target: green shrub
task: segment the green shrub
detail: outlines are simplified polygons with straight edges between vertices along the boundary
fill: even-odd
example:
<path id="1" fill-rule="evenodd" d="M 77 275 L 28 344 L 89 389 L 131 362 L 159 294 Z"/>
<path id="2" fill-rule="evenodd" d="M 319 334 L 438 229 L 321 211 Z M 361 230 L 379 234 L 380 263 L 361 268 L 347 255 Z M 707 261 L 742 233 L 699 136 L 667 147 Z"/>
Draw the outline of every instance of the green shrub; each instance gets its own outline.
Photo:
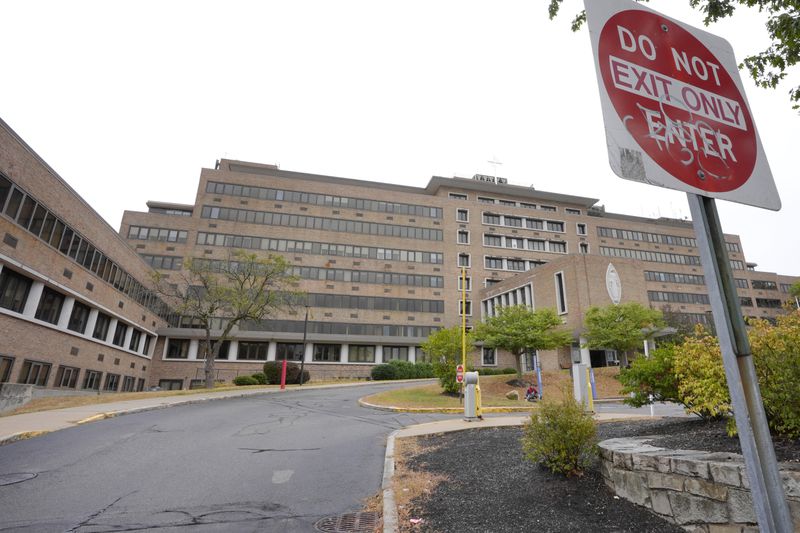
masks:
<path id="1" fill-rule="evenodd" d="M 624 399 L 624 403 L 635 407 L 640 407 L 656 401 L 661 402 L 667 401 L 680 403 L 677 379 L 674 370 L 675 346 L 671 345 L 664 345 L 652 351 L 649 358 L 641 356 L 634 359 L 629 368 L 621 368 L 619 378 L 622 385 L 622 393 L 626 395 L 633 395 Z"/>
<path id="2" fill-rule="evenodd" d="M 263 369 L 263 373 L 265 376 L 268 384 L 280 384 L 281 369 L 282 365 L 282 361 L 269 361 L 264 364 Z"/>
<path id="3" fill-rule="evenodd" d="M 414 378 L 418 379 L 422 379 L 431 378 L 435 377 L 433 366 L 431 363 L 419 362 L 414 365 Z"/>
<path id="4" fill-rule="evenodd" d="M 494 368 L 478 368 L 477 371 L 480 375 L 486 376 L 501 375 L 508 375 L 517 373 L 516 369 L 512 368 L 504 368 L 500 369 Z"/>
<path id="5" fill-rule="evenodd" d="M 800 311 L 795 311 L 787 315 L 778 316 L 775 326 L 764 320 L 751 321 L 749 333 L 756 371 L 759 381 L 761 394 L 769 426 L 776 433 L 786 437 L 795 439 L 800 437 Z"/>
<path id="6" fill-rule="evenodd" d="M 283 360 L 278 361 L 270 361 L 265 363 L 263 367 L 263 372 L 266 377 L 267 383 L 272 384 L 280 384 Z M 300 364 L 287 361 L 286 383 L 289 384 L 299 383 Z M 306 383 L 310 381 L 310 376 L 309 371 L 305 370 L 303 371 L 304 377 L 303 383 Z"/>
<path id="7" fill-rule="evenodd" d="M 415 377 L 414 364 L 408 361 L 398 360 L 391 360 L 386 363 L 395 368 L 396 373 L 396 377 L 391 379 L 412 379 Z"/>
<path id="8" fill-rule="evenodd" d="M 677 383 L 678 399 L 685 407 L 687 412 L 696 414 L 705 419 L 721 418 L 731 414 L 730 399 L 720 350 L 717 338 L 712 336 L 704 329 L 698 328 L 693 336 L 687 338 L 683 344 L 675 347 L 674 360 L 674 371 Z"/>
<path id="9" fill-rule="evenodd" d="M 371 375 L 372 379 L 377 381 L 384 380 L 393 380 L 398 379 L 398 371 L 396 366 L 389 364 L 380 364 L 373 367 L 371 371 Z"/>
<path id="10" fill-rule="evenodd" d="M 233 383 L 237 386 L 259 385 L 258 381 L 252 376 L 238 376 L 233 379 Z"/>
<path id="11" fill-rule="evenodd" d="M 262 372 L 259 372 L 252 375 L 252 376 L 258 383 L 259 384 L 263 385 L 267 384 L 267 378 L 266 374 Z"/>
<path id="12" fill-rule="evenodd" d="M 525 457 L 530 461 L 544 466 L 553 472 L 568 476 L 579 475 L 595 461 L 597 455 L 596 438 L 596 427 L 590 415 L 583 412 L 582 408 L 573 398 L 569 397 L 563 404 L 547 400 L 541 404 L 539 410 L 532 413 L 530 422 L 525 426 L 522 441 Z"/>

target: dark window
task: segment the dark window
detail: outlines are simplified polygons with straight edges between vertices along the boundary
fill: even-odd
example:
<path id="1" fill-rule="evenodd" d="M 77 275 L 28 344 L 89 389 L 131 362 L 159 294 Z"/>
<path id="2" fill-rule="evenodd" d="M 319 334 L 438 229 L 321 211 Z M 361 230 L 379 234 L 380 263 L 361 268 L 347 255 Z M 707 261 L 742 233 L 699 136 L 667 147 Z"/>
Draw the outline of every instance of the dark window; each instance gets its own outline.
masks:
<path id="1" fill-rule="evenodd" d="M 777 290 L 777 283 L 773 281 L 759 280 L 752 280 L 752 288 L 756 290 Z"/>
<path id="2" fill-rule="evenodd" d="M 383 360 L 386 361 L 395 360 L 408 361 L 408 346 L 383 346 Z"/>
<path id="3" fill-rule="evenodd" d="M 0 356 L 0 383 L 9 381 L 12 367 L 13 367 L 14 359 L 13 357 L 4 356 Z M 0 176 L 0 195 L 2 192 L 2 176 Z"/>
<path id="4" fill-rule="evenodd" d="M 488 348 L 484 347 L 482 350 L 482 364 L 486 366 L 491 366 L 496 365 L 496 356 L 494 348 Z"/>
<path id="5" fill-rule="evenodd" d="M 314 344 L 313 361 L 332 362 L 340 362 L 341 345 L 337 344 Z"/>
<path id="6" fill-rule="evenodd" d="M 92 337 L 104 341 L 106 340 L 111 319 L 111 317 L 103 313 L 98 313 L 93 332 Z"/>
<path id="7" fill-rule="evenodd" d="M 144 391 L 145 385 L 145 379 L 140 377 L 137 381 L 136 390 L 138 392 Z"/>
<path id="8" fill-rule="evenodd" d="M 565 291 L 564 277 L 563 273 L 559 272 L 555 274 L 555 278 L 556 290 L 557 308 L 559 313 L 562 314 L 567 312 L 567 305 Z"/>
<path id="9" fill-rule="evenodd" d="M 0 174 L 0 212 L 3 208 L 12 186 L 11 182 L 4 176 Z"/>
<path id="10" fill-rule="evenodd" d="M 781 308 L 782 303 L 780 299 L 774 299 L 756 298 L 756 303 L 757 307 L 762 308 L 772 308 L 774 309 Z"/>
<path id="11" fill-rule="evenodd" d="M 32 282 L 32 280 L 13 271 L 7 268 L 3 268 L 0 272 L 0 307 L 19 313 L 23 312 L 25 304 Z"/>
<path id="12" fill-rule="evenodd" d="M 239 341 L 238 357 L 239 360 L 261 360 L 265 361 L 267 358 L 269 343 L 267 342 L 245 342 Z"/>
<path id="13" fill-rule="evenodd" d="M 58 368 L 53 386 L 61 388 L 75 388 L 77 384 L 77 381 L 80 369 L 75 367 L 63 366 L 64 365 L 58 367 Z"/>
<path id="14" fill-rule="evenodd" d="M 166 358 L 188 359 L 189 339 L 169 339 L 167 346 Z"/>
<path id="15" fill-rule="evenodd" d="M 353 362 L 366 362 L 370 363 L 375 361 L 375 345 L 349 345 L 348 361 Z"/>
<path id="16" fill-rule="evenodd" d="M 68 329 L 83 334 L 85 331 L 90 311 L 89 307 L 79 302 L 75 302 L 72 310 L 68 324 Z"/>
<path id="17" fill-rule="evenodd" d="M 124 347 L 124 343 L 128 327 L 127 325 L 121 322 L 117 322 L 116 328 L 113 336 L 112 343 L 117 346 Z"/>
<path id="18" fill-rule="evenodd" d="M 160 379 L 158 387 L 164 390 L 181 390 L 183 386 L 183 380 L 177 379 Z"/>
<path id="19" fill-rule="evenodd" d="M 40 386 L 46 386 L 51 368 L 51 364 L 47 363 L 29 360 L 24 360 L 22 368 L 20 373 L 18 382 L 22 384 L 30 384 Z"/>
<path id="20" fill-rule="evenodd" d="M 53 290 L 46 286 L 43 290 L 38 307 L 35 314 L 35 318 L 52 324 L 57 324 L 58 322 L 61 309 L 65 297 L 60 293 Z"/>
<path id="21" fill-rule="evenodd" d="M 145 333 L 145 337 L 143 351 L 142 353 L 145 355 L 148 355 L 151 341 L 151 336 L 146 334 Z"/>
<path id="22" fill-rule="evenodd" d="M 96 390 L 100 390 L 100 385 L 102 374 L 102 372 L 90 370 L 87 370 L 85 373 L 83 385 L 82 389 Z"/>
<path id="23" fill-rule="evenodd" d="M 26 230 L 30 223 L 33 216 L 34 211 L 37 204 L 30 196 L 26 196 L 19 211 L 17 218 L 17 223 Z"/>
<path id="24" fill-rule="evenodd" d="M 14 188 L 12 191 L 5 209 L 5 214 L 11 218 L 16 220 L 16 215 L 22 202 L 23 198 L 23 193 L 18 189 Z"/>
<path id="25" fill-rule="evenodd" d="M 302 361 L 304 354 L 304 345 L 301 343 L 282 343 L 278 342 L 276 348 L 276 360 Z"/>
<path id="26" fill-rule="evenodd" d="M 116 374 L 112 374 L 108 373 L 110 374 L 106 374 L 105 384 L 104 385 L 103 390 L 107 391 L 116 392 L 119 387 L 120 381 L 120 375 Z"/>
<path id="27" fill-rule="evenodd" d="M 224 360 L 228 359 L 229 355 L 230 345 L 230 341 L 226 340 L 221 343 L 219 347 L 219 351 L 216 360 Z M 205 349 L 205 344 L 202 340 L 198 349 L 197 359 L 203 360 L 206 358 Z"/>
<path id="28" fill-rule="evenodd" d="M 138 351 L 139 346 L 142 332 L 137 329 L 133 329 L 129 346 L 129 350 L 134 351 Z"/>
<path id="29" fill-rule="evenodd" d="M 124 376 L 122 384 L 121 392 L 133 392 L 135 388 L 135 378 L 131 376 Z"/>

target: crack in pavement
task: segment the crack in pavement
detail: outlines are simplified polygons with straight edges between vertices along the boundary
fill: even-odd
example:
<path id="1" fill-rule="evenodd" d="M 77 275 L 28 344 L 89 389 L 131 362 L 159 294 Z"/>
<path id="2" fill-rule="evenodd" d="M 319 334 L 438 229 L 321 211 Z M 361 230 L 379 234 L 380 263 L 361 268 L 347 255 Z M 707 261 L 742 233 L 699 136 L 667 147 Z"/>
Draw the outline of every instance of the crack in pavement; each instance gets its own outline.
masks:
<path id="1" fill-rule="evenodd" d="M 252 451 L 254 454 L 268 452 L 285 452 L 308 451 L 318 451 L 322 449 L 318 447 L 316 448 L 302 448 L 284 449 L 262 448 L 239 448 L 239 450 L 248 451 Z"/>
<path id="2" fill-rule="evenodd" d="M 138 489 L 133 491 L 119 497 L 109 504 L 96 512 L 90 515 L 80 523 L 68 530 L 67 531 L 68 533 L 72 533 L 76 531 L 80 528 L 89 524 L 93 520 L 104 513 L 113 506 L 121 500 L 126 497 L 138 492 Z"/>

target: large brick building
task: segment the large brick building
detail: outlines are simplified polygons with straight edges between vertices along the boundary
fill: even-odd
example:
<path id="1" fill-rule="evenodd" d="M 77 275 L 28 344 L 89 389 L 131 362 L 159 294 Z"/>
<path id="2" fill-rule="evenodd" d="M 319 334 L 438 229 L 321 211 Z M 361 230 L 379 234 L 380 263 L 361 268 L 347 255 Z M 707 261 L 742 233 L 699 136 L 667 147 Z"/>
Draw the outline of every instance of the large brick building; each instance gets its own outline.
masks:
<path id="1" fill-rule="evenodd" d="M 616 264 L 623 287 L 623 299 L 670 310 L 690 322 L 707 322 L 710 309 L 691 223 L 677 219 L 650 219 L 606 213 L 595 199 L 547 192 L 508 184 L 484 175 L 473 179 L 433 177 L 425 188 L 411 187 L 286 171 L 267 165 L 221 160 L 214 169 L 203 169 L 194 205 L 148 202 L 149 212 L 125 212 L 120 233 L 151 265 L 167 275 L 179 271 L 186 256 L 224 261 L 235 248 L 285 255 L 309 295 L 308 343 L 303 351 L 303 313 L 281 316 L 236 333 L 217 365 L 220 380 L 255 371 L 264 360 L 304 358 L 313 375 L 366 376 L 373 364 L 393 359 L 418 360 L 425 357 L 418 346 L 433 329 L 461 324 L 461 268 L 466 267 L 467 325 L 472 325 L 493 306 L 520 303 L 558 308 L 578 341 L 584 308 L 611 303 L 605 288 L 607 264 Z M 751 270 L 737 235 L 727 235 L 728 248 L 746 315 L 771 318 L 780 312 L 790 284 L 797 279 Z M 158 354 L 164 359 L 153 367 L 153 381 L 174 380 L 175 387 L 201 377 L 197 355 L 200 332 L 180 328 L 160 331 L 168 338 Z M 510 356 L 480 349 L 473 354 L 475 365 L 513 366 Z M 545 367 L 567 366 L 570 349 L 541 358 Z"/>
<path id="2" fill-rule="evenodd" d="M 284 255 L 308 294 L 307 344 L 303 346 L 305 308 L 237 328 L 216 365 L 220 381 L 257 371 L 265 360 L 304 358 L 313 376 L 367 376 L 373 364 L 393 359 L 424 360 L 419 346 L 433 329 L 461 324 L 461 269 L 466 268 L 467 324 L 472 325 L 499 306 L 518 303 L 556 308 L 579 340 L 583 309 L 611 302 L 606 282 L 611 263 L 621 284 L 621 299 L 669 309 L 690 322 L 705 322 L 710 308 L 691 226 L 686 221 L 641 218 L 608 213 L 591 198 L 546 192 L 485 176 L 473 179 L 433 177 L 424 188 L 285 171 L 270 165 L 221 160 L 213 169 L 202 169 L 195 202 L 190 205 L 148 201 L 146 212 L 126 211 L 118 234 L 3 122 L 0 126 L 0 380 L 52 388 L 108 391 L 139 390 L 152 385 L 184 389 L 202 380 L 202 361 L 198 359 L 200 332 L 174 315 L 148 288 L 154 269 L 175 280 L 189 256 L 225 262 L 235 248 Z M 774 318 L 796 278 L 755 271 L 745 257 L 738 236 L 726 236 L 745 315 Z M 512 366 L 510 356 L 478 348 L 472 356 L 476 366 Z M 574 355 L 569 349 L 541 356 L 544 367 L 565 366 Z"/>

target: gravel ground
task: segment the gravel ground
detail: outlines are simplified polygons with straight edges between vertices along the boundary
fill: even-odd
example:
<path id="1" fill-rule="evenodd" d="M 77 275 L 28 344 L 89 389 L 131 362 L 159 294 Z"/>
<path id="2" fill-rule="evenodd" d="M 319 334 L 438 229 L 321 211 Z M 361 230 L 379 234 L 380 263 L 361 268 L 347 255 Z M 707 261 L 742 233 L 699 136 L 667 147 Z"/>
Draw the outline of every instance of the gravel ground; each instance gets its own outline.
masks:
<path id="1" fill-rule="evenodd" d="M 605 485 L 597 468 L 590 469 L 582 478 L 563 478 L 524 460 L 520 442 L 521 428 L 495 428 L 472 430 L 420 437 L 418 441 L 424 451 L 408 461 L 409 467 L 445 476 L 449 480 L 439 485 L 426 500 L 415 500 L 411 505 L 411 517 L 422 518 L 422 522 L 414 526 L 402 525 L 404 531 L 433 533 L 460 532 L 470 533 L 625 532 L 683 532 L 680 528 L 665 521 L 643 508 L 613 496 Z M 607 423 L 598 426 L 598 439 L 642 435 L 665 435 L 652 444 L 675 448 L 738 452 L 738 439 L 726 437 L 723 424 L 708 424 L 698 419 L 662 419 L 656 420 Z M 776 445 L 779 460 L 799 460 L 800 444 L 795 441 Z"/>

